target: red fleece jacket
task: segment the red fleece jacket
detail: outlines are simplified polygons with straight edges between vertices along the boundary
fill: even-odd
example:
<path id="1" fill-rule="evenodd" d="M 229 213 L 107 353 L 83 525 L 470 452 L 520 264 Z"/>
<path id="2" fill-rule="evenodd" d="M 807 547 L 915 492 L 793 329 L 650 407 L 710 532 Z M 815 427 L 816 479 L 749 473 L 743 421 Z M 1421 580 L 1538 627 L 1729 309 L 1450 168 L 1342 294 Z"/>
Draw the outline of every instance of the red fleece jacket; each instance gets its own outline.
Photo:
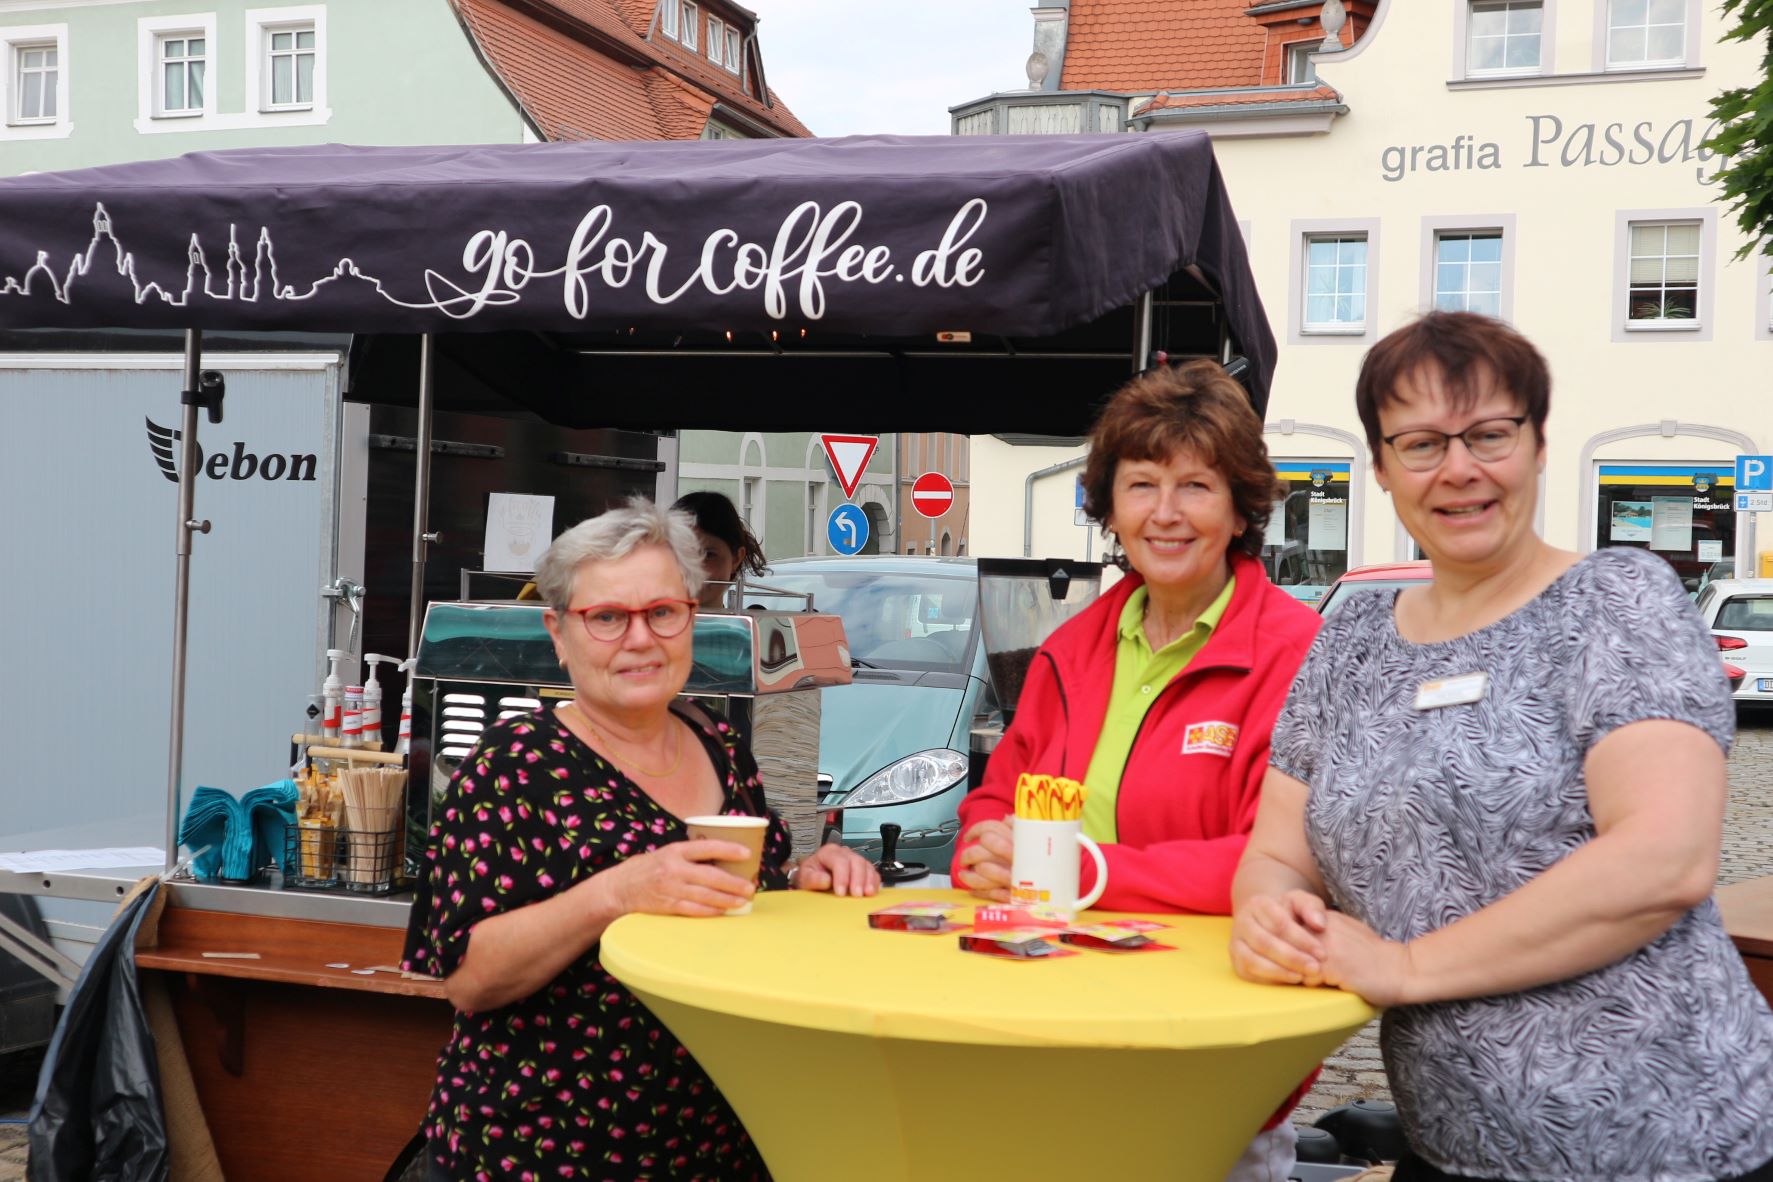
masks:
<path id="1" fill-rule="evenodd" d="M 1230 884 L 1252 828 L 1269 754 L 1271 730 L 1320 622 L 1317 614 L 1271 584 L 1260 562 L 1235 553 L 1231 560 L 1236 586 L 1227 610 L 1201 651 L 1152 703 L 1129 754 L 1116 802 L 1117 842 L 1102 844 L 1109 880 L 1097 908 L 1116 911 L 1230 914 Z M 1089 608 L 1054 632 L 1034 656 L 1012 724 L 988 762 L 983 782 L 965 798 L 959 809 L 962 835 L 977 822 L 1012 815 L 1014 784 L 1022 771 L 1083 778 L 1093 756 L 1111 695 L 1121 610 L 1141 579 L 1131 574 Z M 1085 858 L 1080 889 L 1088 892 L 1095 879 L 1094 863 Z M 953 863 L 957 876 L 964 844 L 959 844 Z"/>

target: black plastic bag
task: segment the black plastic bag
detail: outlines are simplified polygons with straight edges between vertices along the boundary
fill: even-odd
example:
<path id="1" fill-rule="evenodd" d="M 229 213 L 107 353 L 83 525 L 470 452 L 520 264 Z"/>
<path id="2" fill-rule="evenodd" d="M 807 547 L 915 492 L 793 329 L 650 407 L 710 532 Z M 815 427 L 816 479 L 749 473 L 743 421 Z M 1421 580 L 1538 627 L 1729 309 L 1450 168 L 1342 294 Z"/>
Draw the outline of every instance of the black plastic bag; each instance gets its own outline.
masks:
<path id="1" fill-rule="evenodd" d="M 141 997 L 134 954 L 138 931 L 162 887 L 157 881 L 127 902 L 88 957 L 47 1049 L 29 1122 L 29 1182 L 164 1182 L 169 1176 L 168 1142 L 155 1047 Z"/>

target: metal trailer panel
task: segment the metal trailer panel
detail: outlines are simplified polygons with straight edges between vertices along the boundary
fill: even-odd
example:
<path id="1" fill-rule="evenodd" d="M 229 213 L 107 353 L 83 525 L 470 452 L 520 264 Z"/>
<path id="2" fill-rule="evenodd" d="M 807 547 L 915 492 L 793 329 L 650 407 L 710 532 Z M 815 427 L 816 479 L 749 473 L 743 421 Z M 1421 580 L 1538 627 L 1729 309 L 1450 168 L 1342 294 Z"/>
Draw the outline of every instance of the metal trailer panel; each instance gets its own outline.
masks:
<path id="1" fill-rule="evenodd" d="M 179 421 L 180 374 L 178 357 L 59 356 L 0 357 L 0 504 L 7 506 L 0 541 L 11 572 L 0 595 L 0 651 L 8 655 L 0 702 L 9 757 L 1 777 L 0 848 L 43 848 L 38 837 L 69 830 L 111 845 L 159 845 L 164 841 L 170 639 L 165 624 L 172 603 L 177 485 L 155 451 L 152 425 L 172 431 Z M 202 783 L 240 792 L 284 776 L 289 734 L 302 719 L 329 621 L 318 589 L 332 577 L 339 391 L 337 355 L 211 356 L 204 365 L 228 375 L 224 423 L 198 429 L 204 457 L 195 514 L 214 523 L 194 548 L 188 743 L 183 796 Z"/>

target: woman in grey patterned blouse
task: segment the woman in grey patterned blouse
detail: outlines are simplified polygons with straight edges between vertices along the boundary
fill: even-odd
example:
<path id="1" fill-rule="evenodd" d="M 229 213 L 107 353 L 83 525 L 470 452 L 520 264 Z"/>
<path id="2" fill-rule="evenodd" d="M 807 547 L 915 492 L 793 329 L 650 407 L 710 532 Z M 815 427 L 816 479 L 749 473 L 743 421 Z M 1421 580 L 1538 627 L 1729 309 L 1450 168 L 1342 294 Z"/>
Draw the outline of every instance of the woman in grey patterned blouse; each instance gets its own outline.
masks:
<path id="1" fill-rule="evenodd" d="M 1256 826 L 1234 886 L 1233 966 L 1249 980 L 1343 987 L 1388 1008 L 1381 1033 L 1386 1065 L 1413 1152 L 1398 1166 L 1397 1182 L 1452 1178 L 1536 1182 L 1704 1182 L 1773 1179 L 1773 1014 L 1752 985 L 1712 903 L 1734 714 L 1714 646 L 1668 564 L 1642 549 L 1608 549 L 1580 558 L 1539 540 L 1533 528 L 1550 384 L 1542 356 L 1509 326 L 1467 313 L 1433 313 L 1381 341 L 1364 360 L 1356 397 L 1380 483 L 1434 567 L 1428 586 L 1359 596 L 1325 622 L 1277 723 Z"/>

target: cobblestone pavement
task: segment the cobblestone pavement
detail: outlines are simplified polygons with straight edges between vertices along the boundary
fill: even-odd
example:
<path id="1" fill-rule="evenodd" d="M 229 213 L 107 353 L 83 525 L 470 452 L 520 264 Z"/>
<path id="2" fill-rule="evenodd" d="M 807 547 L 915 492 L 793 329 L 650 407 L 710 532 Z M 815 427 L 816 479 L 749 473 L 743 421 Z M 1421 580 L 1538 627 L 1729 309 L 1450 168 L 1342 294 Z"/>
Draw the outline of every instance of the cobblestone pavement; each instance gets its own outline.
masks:
<path id="1" fill-rule="evenodd" d="M 1739 716 L 1737 741 L 1729 761 L 1730 800 L 1725 822 L 1719 878 L 1721 885 L 1773 874 L 1773 712 L 1744 712 Z M 1295 1111 L 1295 1122 L 1308 1125 L 1327 1110 L 1362 1098 L 1390 1100 L 1389 1090 L 1377 1043 L 1377 1021 L 1362 1029 L 1327 1060 L 1318 1083 Z"/>

